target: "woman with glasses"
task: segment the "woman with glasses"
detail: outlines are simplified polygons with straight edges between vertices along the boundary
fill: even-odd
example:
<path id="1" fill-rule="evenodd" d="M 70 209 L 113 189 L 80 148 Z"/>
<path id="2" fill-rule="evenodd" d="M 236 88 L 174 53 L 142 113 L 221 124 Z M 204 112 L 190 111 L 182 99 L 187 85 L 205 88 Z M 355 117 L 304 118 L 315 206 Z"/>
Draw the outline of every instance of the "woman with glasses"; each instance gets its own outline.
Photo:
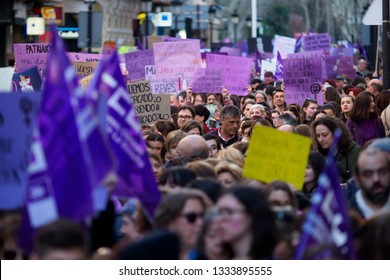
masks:
<path id="1" fill-rule="evenodd" d="M 358 145 L 363 146 L 370 140 L 377 138 L 385 137 L 385 132 L 382 120 L 377 115 L 375 111 L 375 104 L 374 97 L 368 92 L 362 92 L 355 100 L 352 109 L 350 113 L 350 119 L 346 123 L 352 135 L 354 140 Z"/>
<path id="2" fill-rule="evenodd" d="M 203 224 L 203 217 L 210 203 L 206 196 L 200 191 L 192 189 L 180 189 L 165 196 L 156 210 L 155 219 L 155 225 L 157 229 L 164 229 L 177 234 L 180 238 L 181 247 L 180 256 L 181 259 L 187 259 L 191 250 L 195 247 L 201 229 Z"/>
<path id="3" fill-rule="evenodd" d="M 250 259 L 254 260 L 263 259 L 271 259 L 273 251 L 278 239 L 278 236 L 274 216 L 264 194 L 258 190 L 245 186 L 239 186 L 230 189 L 223 195 L 219 199 L 217 203 L 217 222 L 222 240 L 227 246 L 231 252 L 233 259 Z"/>

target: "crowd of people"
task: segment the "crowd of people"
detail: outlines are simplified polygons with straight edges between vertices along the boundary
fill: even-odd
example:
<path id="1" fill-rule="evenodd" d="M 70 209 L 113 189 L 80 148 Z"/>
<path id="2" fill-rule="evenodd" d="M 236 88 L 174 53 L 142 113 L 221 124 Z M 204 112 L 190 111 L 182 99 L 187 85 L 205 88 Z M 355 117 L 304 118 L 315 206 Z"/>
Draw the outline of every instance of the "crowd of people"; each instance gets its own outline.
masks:
<path id="1" fill-rule="evenodd" d="M 20 213 L 2 213 L 0 255 L 4 259 L 30 258 L 45 259 L 203 259 L 215 260 L 234 259 L 292 259 L 300 238 L 301 228 L 311 204 L 311 198 L 318 188 L 318 179 L 323 169 L 337 129 L 343 131 L 335 155 L 343 195 L 347 208 L 358 259 L 390 259 L 390 137 L 390 92 L 383 89 L 382 81 L 364 68 L 365 59 L 359 59 L 356 79 L 345 75 L 323 81 L 322 89 L 325 105 L 319 104 L 316 99 L 307 98 L 302 105 L 285 103 L 285 84 L 281 81 L 275 81 L 273 73 L 266 72 L 264 82 L 255 77 L 248 86 L 246 96 L 231 95 L 228 88 L 223 87 L 218 94 L 194 93 L 191 88 L 176 95 L 171 95 L 171 121 L 162 121 L 142 127 L 155 180 L 163 196 L 154 214 L 149 214 L 137 198 L 125 200 L 113 197 L 109 199 L 106 210 L 93 218 L 88 227 L 82 226 L 66 220 L 59 220 L 38 230 L 34 240 L 34 251 L 26 256 L 18 247 L 18 230 L 20 222 Z M 244 177 L 243 171 L 252 133 L 256 126 L 267 126 L 288 133 L 294 133 L 313 139 L 305 173 L 303 186 L 295 186 L 285 181 L 262 182 Z M 334 259 L 341 255 L 334 254 Z"/>

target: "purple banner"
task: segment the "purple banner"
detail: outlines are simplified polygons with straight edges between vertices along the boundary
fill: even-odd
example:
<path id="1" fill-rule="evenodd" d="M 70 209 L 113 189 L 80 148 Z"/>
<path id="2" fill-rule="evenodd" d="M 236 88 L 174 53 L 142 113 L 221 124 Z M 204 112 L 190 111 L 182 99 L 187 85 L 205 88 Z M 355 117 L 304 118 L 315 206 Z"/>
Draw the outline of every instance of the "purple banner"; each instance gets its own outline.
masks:
<path id="1" fill-rule="evenodd" d="M 98 91 L 107 95 L 108 99 L 107 129 L 110 140 L 112 146 L 119 164 L 118 172 L 119 180 L 118 184 L 112 193 L 115 195 L 125 197 L 138 197 L 152 216 L 161 196 L 156 184 L 150 163 L 145 143 L 142 136 L 141 128 L 128 92 L 127 91 L 122 76 L 117 55 L 115 51 L 107 61 L 96 73 L 96 83 L 95 87 Z"/>
<path id="2" fill-rule="evenodd" d="M 23 206 L 24 198 L 27 182 L 27 168 L 33 129 L 39 110 L 39 104 L 41 97 L 41 93 L 23 94 L 16 94 L 0 93 L 0 114 L 1 118 L 0 133 L 0 140 L 1 144 L 0 155 L 0 210 L 11 210 L 19 208 Z"/>
<path id="3" fill-rule="evenodd" d="M 335 133 L 335 138 L 329 153 L 325 167 L 320 176 L 317 183 L 318 187 L 312 198 L 312 205 L 310 210 L 303 225 L 301 238 L 296 252 L 295 259 L 302 259 L 305 253 L 309 250 L 316 251 L 316 254 L 308 257 L 310 259 L 339 259 L 341 255 L 346 259 L 356 259 L 350 225 L 347 214 L 347 209 L 340 186 L 337 164 L 335 157 L 337 146 L 342 132 L 338 129 Z M 332 247 L 336 247 L 339 250 L 338 255 L 332 255 Z M 322 245 L 324 250 L 319 250 Z"/>
<path id="4" fill-rule="evenodd" d="M 195 77 L 194 78 L 190 84 L 191 87 L 194 92 L 205 93 L 220 93 L 221 91 L 222 80 L 221 79 L 221 70 L 219 69 L 207 68 L 198 68 L 195 73 Z"/>
<path id="5" fill-rule="evenodd" d="M 172 42 L 168 42 L 154 43 L 153 49 L 154 53 L 156 72 L 157 77 L 166 78 L 182 78 L 187 80 L 187 81 L 192 79 L 194 75 L 196 68 L 200 68 L 201 66 L 200 43 L 199 40 L 182 40 L 180 41 Z"/>
<path id="6" fill-rule="evenodd" d="M 346 74 L 352 79 L 354 79 L 356 75 L 356 72 L 354 68 L 354 55 L 353 48 L 330 48 L 330 56 L 325 56 L 326 72 L 328 79 L 333 79 L 340 75 Z"/>
<path id="7" fill-rule="evenodd" d="M 50 44 L 14 44 L 14 54 L 17 71 L 20 72 L 24 71 L 34 66 L 37 66 L 40 76 L 44 80 L 46 76 L 46 67 L 48 56 L 49 51 L 50 53 Z"/>
<path id="8" fill-rule="evenodd" d="M 222 48 L 221 46 L 220 52 L 222 53 L 226 53 L 230 56 L 241 56 L 241 50 L 238 48 L 227 47 L 223 46 Z"/>
<path id="9" fill-rule="evenodd" d="M 126 68 L 128 72 L 128 76 L 127 76 L 130 81 L 133 80 L 145 79 L 145 66 L 148 65 L 154 65 L 154 54 L 153 49 L 149 49 L 145 50 L 142 50 L 134 52 L 131 52 L 124 54 L 126 64 Z"/>
<path id="10" fill-rule="evenodd" d="M 303 39 L 304 44 L 303 42 L 304 51 L 312 51 L 317 50 L 328 49 L 330 48 L 331 40 L 331 36 L 327 33 L 321 33 L 323 34 L 309 35 L 305 36 Z"/>
<path id="11" fill-rule="evenodd" d="M 321 85 L 323 80 L 324 62 L 324 57 L 314 57 L 306 56 L 308 57 L 296 58 L 288 58 L 283 60 L 284 72 L 283 78 L 286 88 L 285 92 L 286 94 L 286 100 L 287 104 L 296 103 L 302 105 L 306 98 L 312 98 L 317 100 L 319 105 L 323 105 L 323 95 L 321 91 Z"/>
<path id="12" fill-rule="evenodd" d="M 250 80 L 253 62 L 252 59 L 239 57 L 217 55 L 206 53 L 206 63 L 208 68 L 221 71 L 222 84 L 218 86 L 226 86 L 230 94 L 247 95 L 246 87 L 250 82 Z"/>

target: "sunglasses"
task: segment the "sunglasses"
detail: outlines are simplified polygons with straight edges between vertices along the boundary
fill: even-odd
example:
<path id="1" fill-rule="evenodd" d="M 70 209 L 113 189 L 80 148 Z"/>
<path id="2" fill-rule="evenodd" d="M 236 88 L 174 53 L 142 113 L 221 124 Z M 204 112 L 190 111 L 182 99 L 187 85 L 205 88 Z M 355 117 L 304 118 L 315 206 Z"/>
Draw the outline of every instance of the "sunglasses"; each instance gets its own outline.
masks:
<path id="1" fill-rule="evenodd" d="M 193 213 L 188 213 L 180 215 L 185 218 L 186 218 L 187 222 L 191 224 L 195 223 L 199 217 L 200 218 L 203 219 L 204 215 L 204 213 L 197 213 L 191 212 Z"/>

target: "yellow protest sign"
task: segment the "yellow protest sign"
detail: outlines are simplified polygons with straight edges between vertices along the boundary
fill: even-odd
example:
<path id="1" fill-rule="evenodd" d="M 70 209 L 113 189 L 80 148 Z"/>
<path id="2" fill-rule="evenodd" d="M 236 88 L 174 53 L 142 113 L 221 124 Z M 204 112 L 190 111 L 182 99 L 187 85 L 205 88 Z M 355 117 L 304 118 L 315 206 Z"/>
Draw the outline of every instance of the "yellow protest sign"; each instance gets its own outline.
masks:
<path id="1" fill-rule="evenodd" d="M 261 126 L 256 126 L 251 137 L 245 164 L 244 169 L 244 177 L 251 178 L 268 183 L 275 180 L 282 180 L 293 184 L 298 190 L 302 189 L 306 167 L 311 145 L 311 139 L 300 135 L 279 131 L 269 127 Z"/>

